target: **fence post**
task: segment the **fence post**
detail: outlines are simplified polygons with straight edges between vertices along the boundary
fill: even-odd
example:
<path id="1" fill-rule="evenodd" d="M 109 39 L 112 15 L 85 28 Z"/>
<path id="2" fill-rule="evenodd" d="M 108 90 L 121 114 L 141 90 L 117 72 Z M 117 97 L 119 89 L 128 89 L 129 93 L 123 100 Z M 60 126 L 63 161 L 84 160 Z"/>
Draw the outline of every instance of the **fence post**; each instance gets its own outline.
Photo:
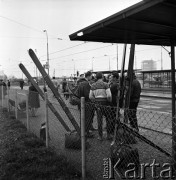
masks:
<path id="1" fill-rule="evenodd" d="M 15 116 L 17 120 L 18 116 L 18 108 L 17 110 L 18 105 L 17 96 L 18 96 L 17 91 L 16 89 L 15 94 Z"/>
<path id="2" fill-rule="evenodd" d="M 3 89 L 3 85 L 1 86 L 2 88 L 2 110 L 3 108 L 3 100 L 4 96 Z"/>
<path id="3" fill-rule="evenodd" d="M 9 86 L 7 86 L 7 104 L 8 112 L 10 112 L 9 97 Z"/>
<path id="4" fill-rule="evenodd" d="M 82 155 L 82 180 L 85 180 L 86 176 L 86 158 L 85 149 L 86 151 L 85 142 L 85 98 L 83 97 L 81 97 L 81 139 Z"/>
<path id="5" fill-rule="evenodd" d="M 46 130 L 46 147 L 49 147 L 49 129 L 48 116 L 48 106 L 47 101 L 48 103 L 48 96 L 46 91 L 45 93 L 45 116 Z"/>
<path id="6" fill-rule="evenodd" d="M 26 109 L 27 123 L 27 128 L 28 132 L 30 127 L 29 126 L 29 104 L 28 100 L 29 94 L 27 92 L 26 97 Z"/>

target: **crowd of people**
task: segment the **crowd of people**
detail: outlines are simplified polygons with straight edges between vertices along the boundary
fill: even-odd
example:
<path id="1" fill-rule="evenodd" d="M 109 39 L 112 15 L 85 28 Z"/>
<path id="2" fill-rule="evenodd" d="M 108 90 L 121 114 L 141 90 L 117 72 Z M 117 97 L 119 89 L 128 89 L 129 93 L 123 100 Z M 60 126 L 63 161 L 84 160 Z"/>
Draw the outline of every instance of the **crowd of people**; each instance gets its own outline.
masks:
<path id="1" fill-rule="evenodd" d="M 114 72 L 106 77 L 100 72 L 93 76 L 91 71 L 89 71 L 84 74 L 81 74 L 79 78 L 74 78 L 74 82 L 77 87 L 77 95 L 79 98 L 84 97 L 86 102 L 85 109 L 85 113 L 86 137 L 92 137 L 91 130 L 94 130 L 93 123 L 94 116 L 96 111 L 97 116 L 98 132 L 98 139 L 101 140 L 103 139 L 103 117 L 105 117 L 106 122 L 107 140 L 111 140 L 114 133 L 115 123 L 118 123 L 117 118 L 117 113 L 120 117 L 120 113 L 119 109 L 123 107 L 124 108 L 123 104 L 124 100 L 124 96 L 121 95 L 119 99 L 119 108 L 117 112 L 117 101 L 118 91 L 122 92 L 119 85 L 120 79 L 118 72 Z M 134 73 L 133 74 L 130 97 L 129 109 L 127 114 L 130 125 L 134 130 L 139 131 L 136 114 L 141 92 L 141 86 Z M 63 92 L 68 91 L 66 78 L 62 84 Z M 78 103 L 78 108 L 80 111 L 80 103 Z"/>

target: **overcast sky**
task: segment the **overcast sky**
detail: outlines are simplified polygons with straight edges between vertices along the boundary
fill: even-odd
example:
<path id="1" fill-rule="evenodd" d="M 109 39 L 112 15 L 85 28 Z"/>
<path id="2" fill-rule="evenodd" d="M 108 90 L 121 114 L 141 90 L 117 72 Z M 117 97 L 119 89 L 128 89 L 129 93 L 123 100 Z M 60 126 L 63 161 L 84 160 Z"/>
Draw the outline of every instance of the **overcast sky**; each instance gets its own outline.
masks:
<path id="1" fill-rule="evenodd" d="M 21 61 L 25 66 L 32 76 L 36 76 L 35 66 L 33 62 L 30 58 L 27 51 L 31 48 L 35 51 L 42 64 L 46 64 L 47 54 L 47 41 L 46 34 L 42 30 L 47 30 L 49 41 L 50 76 L 52 77 L 55 70 L 55 76 L 60 76 L 67 75 L 69 76 L 78 70 L 82 73 L 93 68 L 94 71 L 107 70 L 115 70 L 117 67 L 117 44 L 95 43 L 85 43 L 81 41 L 69 41 L 69 35 L 98 21 L 99 21 L 127 7 L 139 2 L 139 0 L 0 0 L 0 72 L 2 69 L 7 76 L 13 75 L 22 78 L 22 73 L 18 66 Z M 164 69 L 170 69 L 170 60 L 167 51 L 157 46 L 142 46 L 137 45 L 136 50 L 135 63 L 134 68 L 141 69 L 141 61 L 153 59 L 153 60 L 157 61 L 157 66 L 159 70 L 161 67 L 161 56 L 163 59 L 163 65 Z M 120 68 L 122 56 L 123 45 L 118 44 L 118 65 Z"/>

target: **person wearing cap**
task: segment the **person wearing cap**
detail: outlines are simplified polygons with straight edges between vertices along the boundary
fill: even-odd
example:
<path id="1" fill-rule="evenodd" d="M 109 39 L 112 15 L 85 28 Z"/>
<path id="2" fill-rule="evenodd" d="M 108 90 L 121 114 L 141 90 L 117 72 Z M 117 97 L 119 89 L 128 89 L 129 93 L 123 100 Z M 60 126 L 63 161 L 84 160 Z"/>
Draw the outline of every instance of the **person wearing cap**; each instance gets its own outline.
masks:
<path id="1" fill-rule="evenodd" d="M 94 83 L 92 85 L 91 90 L 90 88 L 89 98 L 97 104 L 97 110 L 96 108 L 97 113 L 98 127 L 98 135 L 99 135 L 98 139 L 101 140 L 102 140 L 103 136 L 102 124 L 103 122 L 103 114 L 106 118 L 107 132 L 107 138 L 109 138 L 110 132 L 109 122 L 108 117 L 108 110 L 106 106 L 109 105 L 109 104 L 112 100 L 111 92 L 109 87 L 108 83 L 104 82 L 103 79 L 103 74 L 100 72 L 99 71 L 96 75 L 96 77 L 97 81 Z"/>
<path id="2" fill-rule="evenodd" d="M 78 95 L 81 99 L 81 97 L 85 97 L 85 103 L 86 101 L 85 108 L 85 125 L 86 137 L 89 138 L 87 137 L 92 137 L 92 136 L 89 131 L 90 131 L 92 127 L 92 123 L 94 115 L 94 108 L 93 104 L 90 104 L 89 93 L 91 88 L 90 81 L 92 79 L 92 75 L 91 71 L 89 71 L 85 73 L 85 76 L 84 81 L 82 78 L 82 82 L 79 83 L 78 90 Z"/>
<path id="3" fill-rule="evenodd" d="M 133 79 L 131 87 L 130 99 L 129 110 L 128 117 L 130 122 L 130 126 L 136 130 L 137 131 L 139 131 L 137 119 L 137 114 L 136 116 L 138 104 L 140 99 L 141 89 L 141 85 L 139 81 L 138 81 L 134 72 L 133 73 Z"/>

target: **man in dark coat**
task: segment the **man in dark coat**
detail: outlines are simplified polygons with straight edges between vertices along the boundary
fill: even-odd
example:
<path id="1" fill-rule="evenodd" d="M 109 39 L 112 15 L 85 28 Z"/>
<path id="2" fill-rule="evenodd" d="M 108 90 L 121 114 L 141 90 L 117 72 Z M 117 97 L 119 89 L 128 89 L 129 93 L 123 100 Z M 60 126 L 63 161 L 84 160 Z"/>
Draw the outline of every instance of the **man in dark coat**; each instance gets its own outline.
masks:
<path id="1" fill-rule="evenodd" d="M 130 99 L 129 110 L 129 116 L 128 114 L 129 118 L 130 124 L 132 128 L 136 129 L 136 131 L 139 131 L 137 120 L 137 116 L 136 116 L 138 104 L 140 99 L 141 90 L 141 86 L 139 81 L 136 78 L 135 73 L 133 73 L 133 81 L 131 87 Z"/>
<path id="2" fill-rule="evenodd" d="M 112 135 L 114 133 L 116 118 L 117 109 L 116 111 L 117 105 L 117 97 L 119 89 L 119 76 L 118 72 L 113 72 L 111 78 L 110 88 L 112 96 L 112 100 L 111 105 L 112 107 L 110 115 L 111 115 L 110 122 L 110 131 Z M 120 116 L 119 109 L 118 111 L 118 116 Z M 110 138 L 111 140 L 111 137 Z"/>
<path id="3" fill-rule="evenodd" d="M 87 137 L 91 137 L 90 133 L 89 132 L 89 131 L 91 127 L 94 114 L 94 109 L 93 104 L 90 104 L 89 94 L 91 87 L 90 82 L 88 81 L 90 81 L 92 77 L 92 73 L 89 71 L 85 73 L 85 76 L 84 81 L 82 78 L 82 83 L 81 81 L 78 87 L 78 95 L 81 99 L 81 97 L 85 97 L 85 103 L 86 101 L 85 108 L 85 127 L 86 135 Z"/>

